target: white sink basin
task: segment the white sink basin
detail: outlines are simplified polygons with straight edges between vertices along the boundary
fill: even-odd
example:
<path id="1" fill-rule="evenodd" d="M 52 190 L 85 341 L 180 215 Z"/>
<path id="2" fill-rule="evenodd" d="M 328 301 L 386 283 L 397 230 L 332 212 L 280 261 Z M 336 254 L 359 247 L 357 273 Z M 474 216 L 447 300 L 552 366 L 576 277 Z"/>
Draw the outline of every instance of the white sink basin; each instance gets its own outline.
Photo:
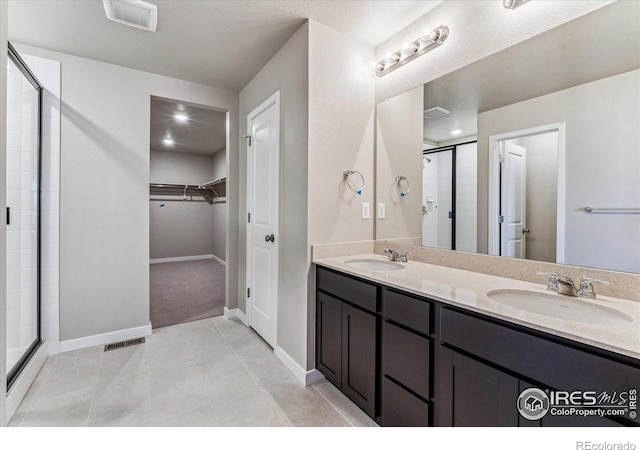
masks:
<path id="1" fill-rule="evenodd" d="M 585 302 L 578 298 L 522 290 L 495 290 L 486 293 L 491 299 L 501 304 L 525 311 L 549 317 L 568 321 L 601 325 L 628 325 L 633 322 L 633 318 L 625 313 L 599 305 Z"/>
<path id="2" fill-rule="evenodd" d="M 356 259 L 354 260 L 345 261 L 345 265 L 346 264 L 355 268 L 366 270 L 375 271 L 379 271 L 388 272 L 402 270 L 406 267 L 405 266 L 396 262 L 386 261 L 375 259 Z"/>

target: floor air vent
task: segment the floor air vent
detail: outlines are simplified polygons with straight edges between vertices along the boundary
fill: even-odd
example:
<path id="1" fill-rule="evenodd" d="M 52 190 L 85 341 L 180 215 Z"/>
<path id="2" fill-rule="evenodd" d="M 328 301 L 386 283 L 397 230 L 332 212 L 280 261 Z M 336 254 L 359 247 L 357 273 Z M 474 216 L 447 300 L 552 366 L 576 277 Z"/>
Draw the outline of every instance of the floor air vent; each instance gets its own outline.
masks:
<path id="1" fill-rule="evenodd" d="M 105 353 L 107 351 L 115 350 L 131 346 L 145 343 L 145 338 L 143 337 L 141 338 L 133 339 L 116 343 L 105 345 L 104 349 Z"/>

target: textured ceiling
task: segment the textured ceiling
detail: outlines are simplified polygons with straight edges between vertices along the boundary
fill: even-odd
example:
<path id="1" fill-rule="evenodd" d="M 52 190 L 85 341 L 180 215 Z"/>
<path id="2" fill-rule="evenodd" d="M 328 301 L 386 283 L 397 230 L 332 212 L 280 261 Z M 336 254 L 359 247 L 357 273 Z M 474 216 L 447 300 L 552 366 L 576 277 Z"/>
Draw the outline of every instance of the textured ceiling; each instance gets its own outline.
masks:
<path id="1" fill-rule="evenodd" d="M 424 94 L 425 98 L 424 110 L 438 105 L 452 112 L 448 115 L 432 120 L 424 119 L 424 139 L 434 142 L 443 142 L 459 137 L 475 135 L 477 131 L 477 114 L 511 104 L 640 68 L 640 2 L 616 2 L 442 77 L 425 84 Z M 460 136 L 451 135 L 452 129 L 462 129 Z M 604 30 L 612 30 L 603 34 Z"/>
<path id="2" fill-rule="evenodd" d="M 157 97 L 151 97 L 150 136 L 150 150 L 169 151 L 205 155 L 211 155 L 226 147 L 226 113 L 208 109 Z M 181 122 L 176 120 L 175 115 L 179 113 L 186 115 L 187 121 Z M 167 136 L 174 140 L 174 145 L 168 146 L 162 142 Z"/>
<path id="3" fill-rule="evenodd" d="M 236 91 L 241 90 L 308 18 L 345 33 L 374 47 L 439 4 L 442 0 L 413 1 L 393 0 L 274 0 L 266 1 L 244 0 L 152 0 L 158 7 L 158 28 L 154 34 L 110 21 L 106 18 L 101 0 L 10 0 L 9 5 L 9 40 L 17 42 L 168 76 Z"/>

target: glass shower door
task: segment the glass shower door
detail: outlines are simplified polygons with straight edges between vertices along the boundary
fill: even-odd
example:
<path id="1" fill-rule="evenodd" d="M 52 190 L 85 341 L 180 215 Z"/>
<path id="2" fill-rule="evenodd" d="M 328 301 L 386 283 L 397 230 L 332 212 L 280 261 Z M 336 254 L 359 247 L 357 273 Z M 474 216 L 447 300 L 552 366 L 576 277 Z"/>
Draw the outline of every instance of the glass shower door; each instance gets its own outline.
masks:
<path id="1" fill-rule="evenodd" d="M 7 199 L 7 327 L 7 378 L 10 387 L 41 341 L 40 334 L 39 268 L 40 250 L 40 180 L 41 86 L 12 47 L 9 51 L 7 86 L 7 169 L 6 177 Z"/>

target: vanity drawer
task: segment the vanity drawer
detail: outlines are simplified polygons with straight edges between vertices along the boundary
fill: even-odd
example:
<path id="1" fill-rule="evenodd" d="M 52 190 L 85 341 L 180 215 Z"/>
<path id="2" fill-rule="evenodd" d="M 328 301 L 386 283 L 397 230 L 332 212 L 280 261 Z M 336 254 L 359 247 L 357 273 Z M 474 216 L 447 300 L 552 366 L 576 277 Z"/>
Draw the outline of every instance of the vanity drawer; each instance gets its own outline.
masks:
<path id="1" fill-rule="evenodd" d="M 386 427 L 425 427 L 429 426 L 429 404 L 423 401 L 386 377 L 383 377 L 383 383 L 382 387 L 383 397 L 383 425 Z"/>
<path id="2" fill-rule="evenodd" d="M 383 322 L 382 342 L 383 374 L 388 376 L 425 399 L 430 398 L 430 340 L 387 322 Z"/>
<path id="3" fill-rule="evenodd" d="M 358 280 L 318 267 L 317 266 L 316 279 L 316 288 L 332 295 L 374 313 L 378 311 L 377 304 L 377 287 L 364 281 Z"/>
<path id="4" fill-rule="evenodd" d="M 432 330 L 431 325 L 431 311 L 432 303 L 411 297 L 391 290 L 383 290 L 383 314 L 384 318 L 392 321 L 424 334 L 430 334 Z"/>

